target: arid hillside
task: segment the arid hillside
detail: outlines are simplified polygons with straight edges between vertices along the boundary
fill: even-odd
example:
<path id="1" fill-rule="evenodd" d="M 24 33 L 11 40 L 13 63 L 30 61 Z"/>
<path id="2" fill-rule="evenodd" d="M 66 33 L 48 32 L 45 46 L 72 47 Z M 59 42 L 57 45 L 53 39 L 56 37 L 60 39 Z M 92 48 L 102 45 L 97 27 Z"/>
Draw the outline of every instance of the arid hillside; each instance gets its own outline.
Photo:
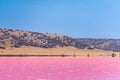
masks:
<path id="1" fill-rule="evenodd" d="M 52 34 L 46 33 L 42 34 L 44 33 L 31 32 L 18 30 L 6 29 L 0 29 L 0 47 L 4 49 L 5 48 L 13 47 L 14 48 L 18 48 L 22 46 L 31 46 L 45 48 L 53 48 L 58 47 L 71 46 L 75 45 L 75 43 L 72 38 L 69 38 L 69 37 L 57 34 Z"/>
<path id="2" fill-rule="evenodd" d="M 45 49 L 49 48 L 66 47 L 74 47 L 80 49 L 84 49 L 93 50 L 97 49 L 111 51 L 119 52 L 120 50 L 120 39 L 100 39 L 84 38 L 79 38 L 77 39 L 62 35 L 58 34 L 41 33 L 36 32 L 24 31 L 20 30 L 4 29 L 0 29 L 0 49 L 15 48 L 19 48 L 25 46 L 34 47 L 47 48 Z"/>

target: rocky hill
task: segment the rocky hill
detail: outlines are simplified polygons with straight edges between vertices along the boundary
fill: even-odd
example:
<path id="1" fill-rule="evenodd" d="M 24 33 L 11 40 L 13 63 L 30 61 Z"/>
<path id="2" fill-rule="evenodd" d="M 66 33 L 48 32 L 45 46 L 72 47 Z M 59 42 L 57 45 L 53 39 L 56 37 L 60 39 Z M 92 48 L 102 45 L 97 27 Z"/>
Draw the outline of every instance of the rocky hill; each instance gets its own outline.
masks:
<path id="1" fill-rule="evenodd" d="M 35 32 L 25 31 L 19 30 L 5 29 L 1 29 L 0 27 L 0 47 L 1 49 L 5 49 L 10 47 L 14 48 L 18 48 L 24 46 L 32 46 L 36 47 L 49 48 L 62 47 L 66 47 L 70 46 L 75 47 L 81 49 L 98 49 L 107 50 L 116 51 L 120 51 L 120 39 L 99 39 L 85 38 L 81 38 L 77 39 L 62 35 L 57 34 L 41 33 Z"/>
<path id="2" fill-rule="evenodd" d="M 22 46 L 32 46 L 46 48 L 62 47 L 67 46 L 71 46 L 75 45 L 75 43 L 73 39 L 69 37 L 57 34 L 52 34 L 46 33 L 42 34 L 44 33 L 31 32 L 19 30 L 5 29 L 0 29 L 0 47 L 2 48 L 13 47 L 18 48 Z"/>

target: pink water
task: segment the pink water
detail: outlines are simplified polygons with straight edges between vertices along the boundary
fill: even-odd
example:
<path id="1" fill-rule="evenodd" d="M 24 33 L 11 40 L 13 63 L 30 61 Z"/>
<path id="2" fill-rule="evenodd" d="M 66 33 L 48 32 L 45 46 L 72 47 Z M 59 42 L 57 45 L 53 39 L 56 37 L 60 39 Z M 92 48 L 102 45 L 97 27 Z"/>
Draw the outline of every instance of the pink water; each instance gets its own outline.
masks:
<path id="1" fill-rule="evenodd" d="M 21 58 L 0 58 L 0 80 L 120 80 L 120 59 L 118 58 L 23 58 L 19 57 Z"/>

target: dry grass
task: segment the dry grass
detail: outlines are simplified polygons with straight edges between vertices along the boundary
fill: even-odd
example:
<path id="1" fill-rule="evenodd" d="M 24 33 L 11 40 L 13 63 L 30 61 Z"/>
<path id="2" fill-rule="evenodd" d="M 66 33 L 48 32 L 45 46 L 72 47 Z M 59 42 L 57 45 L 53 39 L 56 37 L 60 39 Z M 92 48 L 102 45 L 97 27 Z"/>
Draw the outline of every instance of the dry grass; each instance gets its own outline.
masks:
<path id="1" fill-rule="evenodd" d="M 118 56 L 116 57 L 119 57 L 119 52 L 106 51 L 100 50 L 91 50 L 83 49 L 85 50 L 81 49 L 78 49 L 73 47 L 69 47 L 59 48 L 60 47 L 56 48 L 47 48 L 49 49 L 34 47 L 24 47 L 20 48 L 10 48 L 3 50 L 5 49 L 0 49 L 0 54 L 3 55 L 9 55 L 7 54 L 12 55 L 62 55 L 60 54 L 69 55 L 73 55 L 78 56 L 87 57 L 89 53 L 89 57 L 93 57 L 97 56 L 98 57 L 102 56 L 103 58 L 103 56 L 106 57 L 107 56 L 108 58 L 108 54 L 111 58 L 112 53 L 114 53 Z"/>

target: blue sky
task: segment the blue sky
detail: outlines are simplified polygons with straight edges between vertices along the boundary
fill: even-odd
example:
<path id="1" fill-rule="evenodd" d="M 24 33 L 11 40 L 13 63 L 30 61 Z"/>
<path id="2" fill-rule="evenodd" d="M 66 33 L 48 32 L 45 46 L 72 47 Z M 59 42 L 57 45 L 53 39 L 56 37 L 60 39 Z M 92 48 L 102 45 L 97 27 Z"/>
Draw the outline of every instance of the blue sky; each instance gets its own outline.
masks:
<path id="1" fill-rule="evenodd" d="M 120 38 L 120 0 L 0 0 L 0 27 L 3 28 L 18 29 L 30 31 L 40 32 L 47 33 L 45 32 L 51 33 L 55 33 L 64 34 L 72 37 L 87 38 Z"/>

